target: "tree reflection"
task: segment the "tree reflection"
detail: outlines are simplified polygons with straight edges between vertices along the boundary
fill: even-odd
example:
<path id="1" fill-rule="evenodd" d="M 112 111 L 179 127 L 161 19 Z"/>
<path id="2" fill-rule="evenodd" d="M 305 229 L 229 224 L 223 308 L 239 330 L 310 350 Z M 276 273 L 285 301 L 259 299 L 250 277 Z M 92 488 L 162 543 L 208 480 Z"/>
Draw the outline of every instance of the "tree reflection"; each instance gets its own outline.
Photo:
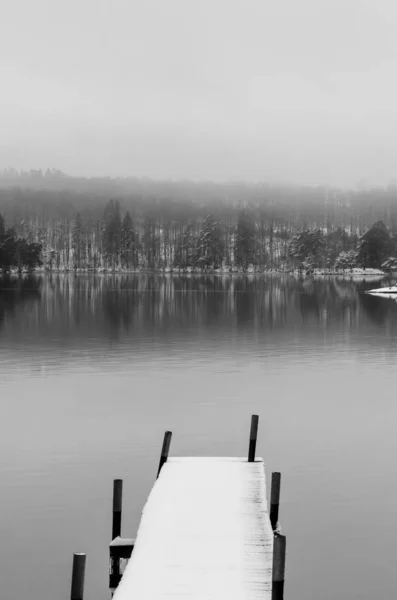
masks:
<path id="1" fill-rule="evenodd" d="M 361 304 L 365 314 L 371 322 L 379 326 L 385 327 L 387 331 L 391 332 L 397 330 L 397 306 L 396 302 L 393 298 L 373 296 L 374 295 L 362 293 L 360 297 L 361 299 Z"/>
<path id="2" fill-rule="evenodd" d="M 14 331 L 24 332 L 30 329 L 49 339 L 76 338 L 82 346 L 89 340 L 112 339 L 152 335 L 159 337 L 173 336 L 176 330 L 204 331 L 208 328 L 220 330 L 254 330 L 258 333 L 285 327 L 299 328 L 303 337 L 308 329 L 325 328 L 361 328 L 374 323 L 394 331 L 397 308 L 395 303 L 382 298 L 375 298 L 363 293 L 362 286 L 355 282 L 336 278 L 320 279 L 281 277 L 190 275 L 183 276 L 150 274 L 134 275 L 65 275 L 55 274 L 47 277 L 28 277 L 3 279 L 0 283 L 0 322 L 4 323 L 8 315 L 18 315 L 13 324 Z M 35 302 L 35 311 L 17 310 L 31 303 Z"/>
<path id="3" fill-rule="evenodd" d="M 18 308 L 27 308 L 31 305 L 41 300 L 41 292 L 42 280 L 40 277 L 28 276 L 15 277 L 11 276 L 0 277 L 0 327 L 2 327 L 8 318 L 15 318 L 18 312 Z"/>

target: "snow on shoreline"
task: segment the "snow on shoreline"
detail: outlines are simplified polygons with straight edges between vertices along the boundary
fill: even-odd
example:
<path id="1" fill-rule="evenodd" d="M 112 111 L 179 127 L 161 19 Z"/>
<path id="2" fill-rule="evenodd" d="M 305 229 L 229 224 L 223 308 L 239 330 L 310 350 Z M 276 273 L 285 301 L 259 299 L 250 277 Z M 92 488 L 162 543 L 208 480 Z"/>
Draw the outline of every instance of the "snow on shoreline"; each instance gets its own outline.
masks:
<path id="1" fill-rule="evenodd" d="M 252 269 L 244 270 L 235 268 L 231 269 L 225 269 L 205 270 L 187 267 L 186 269 L 173 268 L 157 269 L 116 269 L 114 270 L 101 268 L 95 269 L 57 269 L 37 268 L 33 270 L 23 269 L 20 273 L 14 269 L 7 273 L 0 273 L 0 276 L 14 276 L 30 274 L 79 274 L 102 275 L 141 274 L 200 276 L 204 275 L 223 276 L 243 275 L 248 276 L 261 276 L 276 275 L 302 277 L 330 277 L 334 276 L 341 277 L 397 277 L 397 273 L 387 273 L 378 269 L 366 268 L 368 269 L 358 268 L 343 270 L 331 270 L 315 269 L 309 273 L 299 269 L 291 270 L 272 269 L 266 270 L 256 270 Z"/>

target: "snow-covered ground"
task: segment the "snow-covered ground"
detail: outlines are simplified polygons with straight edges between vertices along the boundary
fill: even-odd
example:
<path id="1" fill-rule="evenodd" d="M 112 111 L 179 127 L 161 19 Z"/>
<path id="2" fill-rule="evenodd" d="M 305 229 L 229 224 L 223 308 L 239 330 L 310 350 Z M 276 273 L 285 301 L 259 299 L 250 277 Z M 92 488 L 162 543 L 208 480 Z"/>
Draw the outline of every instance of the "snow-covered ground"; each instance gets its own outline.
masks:
<path id="1" fill-rule="evenodd" d="M 384 296 L 391 296 L 396 297 L 397 295 L 397 286 L 395 285 L 393 286 L 387 286 L 379 288 L 375 288 L 367 291 L 369 292 L 366 293 L 369 293 L 373 295 Z"/>

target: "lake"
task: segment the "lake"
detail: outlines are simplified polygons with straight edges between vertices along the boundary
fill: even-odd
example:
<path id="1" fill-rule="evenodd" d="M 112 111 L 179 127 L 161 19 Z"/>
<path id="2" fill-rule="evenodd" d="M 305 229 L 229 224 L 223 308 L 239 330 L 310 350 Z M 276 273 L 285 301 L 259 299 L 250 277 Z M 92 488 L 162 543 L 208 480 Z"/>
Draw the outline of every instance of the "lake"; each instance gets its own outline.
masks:
<path id="1" fill-rule="evenodd" d="M 164 430 L 172 429 L 171 455 L 247 455 L 251 413 L 260 414 L 257 454 L 265 458 L 268 480 L 272 471 L 282 471 L 280 518 L 283 532 L 287 535 L 286 598 L 292 600 L 363 599 L 394 597 L 396 550 L 394 530 L 397 499 L 396 457 L 397 453 L 397 302 L 364 294 L 364 290 L 381 284 L 367 281 L 297 279 L 285 276 L 230 277 L 153 275 L 52 275 L 3 280 L 0 285 L 0 459 L 1 511 L 0 576 L 3 600 L 69 599 L 72 552 L 87 552 L 86 600 L 108 599 L 108 546 L 111 534 L 112 479 L 124 478 L 123 535 L 134 537 L 143 506 L 155 479 Z"/>

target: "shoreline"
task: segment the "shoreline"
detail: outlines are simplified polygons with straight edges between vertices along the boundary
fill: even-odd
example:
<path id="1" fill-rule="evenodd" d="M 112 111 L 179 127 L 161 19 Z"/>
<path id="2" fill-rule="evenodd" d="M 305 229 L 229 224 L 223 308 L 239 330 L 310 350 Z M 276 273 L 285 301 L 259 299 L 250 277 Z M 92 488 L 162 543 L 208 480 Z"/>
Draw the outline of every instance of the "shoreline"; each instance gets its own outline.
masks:
<path id="1" fill-rule="evenodd" d="M 392 278 L 397 277 L 397 273 L 388 273 L 375 269 L 356 269 L 340 271 L 316 269 L 311 272 L 307 272 L 298 270 L 283 270 L 279 269 L 259 270 L 250 269 L 246 270 L 234 268 L 228 269 L 209 269 L 189 268 L 178 268 L 148 269 L 106 269 L 102 268 L 96 269 L 60 269 L 38 268 L 30 270 L 24 269 L 20 271 L 13 269 L 7 272 L 0 271 L 0 277 L 31 275 L 114 275 L 166 275 L 189 276 L 245 276 L 249 277 L 256 276 L 284 276 L 306 278 L 325 278 L 332 277 L 353 278 L 357 277 L 364 278 Z"/>

